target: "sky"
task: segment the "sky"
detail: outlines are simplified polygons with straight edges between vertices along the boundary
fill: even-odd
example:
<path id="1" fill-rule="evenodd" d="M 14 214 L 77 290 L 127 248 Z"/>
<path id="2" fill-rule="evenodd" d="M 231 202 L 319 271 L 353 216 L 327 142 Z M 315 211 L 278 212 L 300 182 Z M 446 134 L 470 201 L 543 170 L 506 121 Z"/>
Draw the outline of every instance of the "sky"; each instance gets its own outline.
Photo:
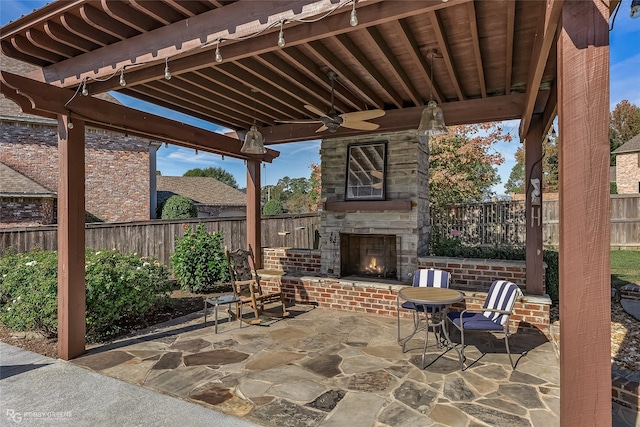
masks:
<path id="1" fill-rule="evenodd" d="M 625 99 L 640 107 L 640 19 L 631 19 L 629 15 L 631 0 L 623 0 L 613 23 L 613 29 L 610 33 L 610 110 L 614 109 L 616 104 Z M 194 150 L 169 145 L 167 149 L 163 144 L 157 155 L 157 166 L 164 176 L 180 176 L 189 169 L 197 168 L 220 167 L 233 174 L 240 188 L 246 187 L 246 170 L 243 161 L 229 158 L 222 159 L 219 155 L 201 152 L 196 155 Z M 276 145 L 269 147 L 278 150 L 282 154 L 270 164 L 265 162 L 262 173 L 262 185 L 275 185 L 280 178 L 287 176 L 291 178 L 310 177 L 312 163 L 320 163 L 320 140 Z M 117 93 L 111 93 L 124 105 L 215 131 L 226 131 L 207 122 L 175 112 Z M 10 0 L 0 0 L 0 25 L 4 25 L 47 4 L 47 1 L 37 0 L 14 1 Z M 511 142 L 504 142 L 496 145 L 495 150 L 503 154 L 505 162 L 497 168 L 502 182 L 492 188 L 496 195 L 505 194 L 504 186 L 515 163 L 515 153 L 520 144 L 518 137 Z M 504 130 L 517 137 L 519 121 L 515 120 L 502 123 Z"/>

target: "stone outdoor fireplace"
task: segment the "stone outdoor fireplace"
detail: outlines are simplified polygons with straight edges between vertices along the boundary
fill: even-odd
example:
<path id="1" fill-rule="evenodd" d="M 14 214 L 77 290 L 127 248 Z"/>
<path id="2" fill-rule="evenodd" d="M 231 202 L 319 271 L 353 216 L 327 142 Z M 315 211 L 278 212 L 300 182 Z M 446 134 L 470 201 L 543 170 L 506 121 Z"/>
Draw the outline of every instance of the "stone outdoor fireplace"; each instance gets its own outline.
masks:
<path id="1" fill-rule="evenodd" d="M 428 201 L 428 146 L 418 141 L 413 130 L 401 132 L 373 134 L 364 136 L 326 139 L 322 141 L 321 152 L 323 210 L 320 223 L 321 245 L 321 274 L 333 277 L 371 277 L 398 280 L 404 282 L 409 281 L 418 264 L 418 257 L 428 253 L 429 222 Z"/>
<path id="2" fill-rule="evenodd" d="M 343 277 L 353 276 L 360 277 L 367 277 L 389 279 L 397 279 L 397 259 L 396 236 L 392 235 L 350 234 L 340 234 L 340 270 Z"/>

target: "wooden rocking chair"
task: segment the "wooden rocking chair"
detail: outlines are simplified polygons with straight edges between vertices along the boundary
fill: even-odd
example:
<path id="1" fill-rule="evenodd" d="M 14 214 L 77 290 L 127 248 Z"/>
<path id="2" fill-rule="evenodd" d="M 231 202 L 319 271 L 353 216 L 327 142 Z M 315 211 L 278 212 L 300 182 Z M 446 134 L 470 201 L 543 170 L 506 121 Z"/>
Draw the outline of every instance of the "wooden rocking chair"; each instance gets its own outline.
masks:
<path id="1" fill-rule="evenodd" d="M 255 260 L 250 244 L 248 250 L 238 249 L 231 252 L 225 250 L 229 267 L 229 271 L 235 294 L 240 300 L 236 305 L 236 316 L 242 322 L 243 304 L 249 304 L 253 310 L 255 318 L 248 323 L 253 324 L 260 324 L 261 320 L 260 315 L 263 313 L 265 304 L 274 303 L 278 303 L 282 305 L 283 317 L 290 316 L 286 309 L 284 299 L 281 288 L 276 292 L 264 292 L 260 284 L 260 279 L 255 268 Z"/>

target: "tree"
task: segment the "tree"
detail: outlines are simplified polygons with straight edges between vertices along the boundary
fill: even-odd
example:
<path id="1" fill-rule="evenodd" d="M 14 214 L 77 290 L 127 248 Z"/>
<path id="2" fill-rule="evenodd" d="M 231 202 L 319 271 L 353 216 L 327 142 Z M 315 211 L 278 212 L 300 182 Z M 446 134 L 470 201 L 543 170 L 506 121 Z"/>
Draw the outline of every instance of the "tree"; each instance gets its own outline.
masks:
<path id="1" fill-rule="evenodd" d="M 542 169 L 543 174 L 542 183 L 542 189 L 546 192 L 554 192 L 558 190 L 558 155 L 557 136 L 554 132 L 550 132 L 543 141 L 543 148 Z M 521 194 L 526 192 L 525 183 L 526 176 L 525 171 L 525 151 L 522 145 L 515 152 L 516 163 L 512 169 L 509 179 L 505 185 L 505 191 L 509 193 L 517 193 Z"/>
<path id="2" fill-rule="evenodd" d="M 271 200 L 270 200 L 266 203 L 265 204 L 263 208 L 263 215 L 273 215 L 282 214 L 284 211 L 281 202 L 278 200 L 273 199 Z"/>
<path id="3" fill-rule="evenodd" d="M 481 124 L 451 127 L 448 134 L 430 139 L 430 168 L 429 172 L 430 192 L 430 203 L 433 210 L 437 210 L 448 204 L 467 201 L 475 201 L 485 199 L 491 195 L 490 189 L 495 184 L 501 182 L 495 166 L 503 163 L 503 156 L 493 149 L 493 145 L 500 141 L 511 141 L 510 135 L 503 132 L 503 128 L 496 123 Z"/>
<path id="4" fill-rule="evenodd" d="M 238 185 L 233 175 L 230 173 L 219 167 L 210 167 L 205 169 L 197 168 L 192 169 L 185 172 L 183 176 L 187 177 L 209 177 L 214 178 L 232 187 L 237 189 Z"/>
<path id="5" fill-rule="evenodd" d="M 612 152 L 632 138 L 640 133 L 640 108 L 625 99 L 617 104 L 615 108 L 610 114 L 609 134 L 610 144 L 610 151 Z M 610 165 L 615 165 L 615 155 L 611 154 L 610 159 Z"/>
<path id="6" fill-rule="evenodd" d="M 161 219 L 180 219 L 193 218 L 197 217 L 197 209 L 192 200 L 183 196 L 175 195 L 167 199 L 162 208 Z"/>
<path id="7" fill-rule="evenodd" d="M 310 165 L 311 171 L 311 175 L 309 181 L 310 181 L 311 189 L 309 193 L 309 197 L 311 201 L 311 212 L 317 212 L 321 200 L 321 165 L 313 163 Z"/>
<path id="8" fill-rule="evenodd" d="M 522 146 L 519 146 L 515 154 L 516 163 L 513 167 L 510 174 L 508 180 L 505 185 L 505 189 L 506 193 L 515 193 L 517 194 L 524 193 L 525 168 L 524 163 L 524 150 Z"/>

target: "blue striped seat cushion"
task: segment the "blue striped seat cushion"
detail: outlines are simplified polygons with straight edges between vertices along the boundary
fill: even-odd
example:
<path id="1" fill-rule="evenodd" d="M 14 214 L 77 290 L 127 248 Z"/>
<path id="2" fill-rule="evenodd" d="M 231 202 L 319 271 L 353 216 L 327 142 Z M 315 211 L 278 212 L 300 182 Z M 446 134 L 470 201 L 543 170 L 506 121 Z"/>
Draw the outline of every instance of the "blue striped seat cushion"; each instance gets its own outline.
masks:
<path id="1" fill-rule="evenodd" d="M 464 329 L 467 330 L 493 330 L 500 331 L 503 329 L 502 325 L 491 320 L 486 317 L 481 313 L 465 313 L 463 317 Z M 451 312 L 446 314 L 453 322 L 456 326 L 461 327 L 460 322 L 460 312 Z"/>

